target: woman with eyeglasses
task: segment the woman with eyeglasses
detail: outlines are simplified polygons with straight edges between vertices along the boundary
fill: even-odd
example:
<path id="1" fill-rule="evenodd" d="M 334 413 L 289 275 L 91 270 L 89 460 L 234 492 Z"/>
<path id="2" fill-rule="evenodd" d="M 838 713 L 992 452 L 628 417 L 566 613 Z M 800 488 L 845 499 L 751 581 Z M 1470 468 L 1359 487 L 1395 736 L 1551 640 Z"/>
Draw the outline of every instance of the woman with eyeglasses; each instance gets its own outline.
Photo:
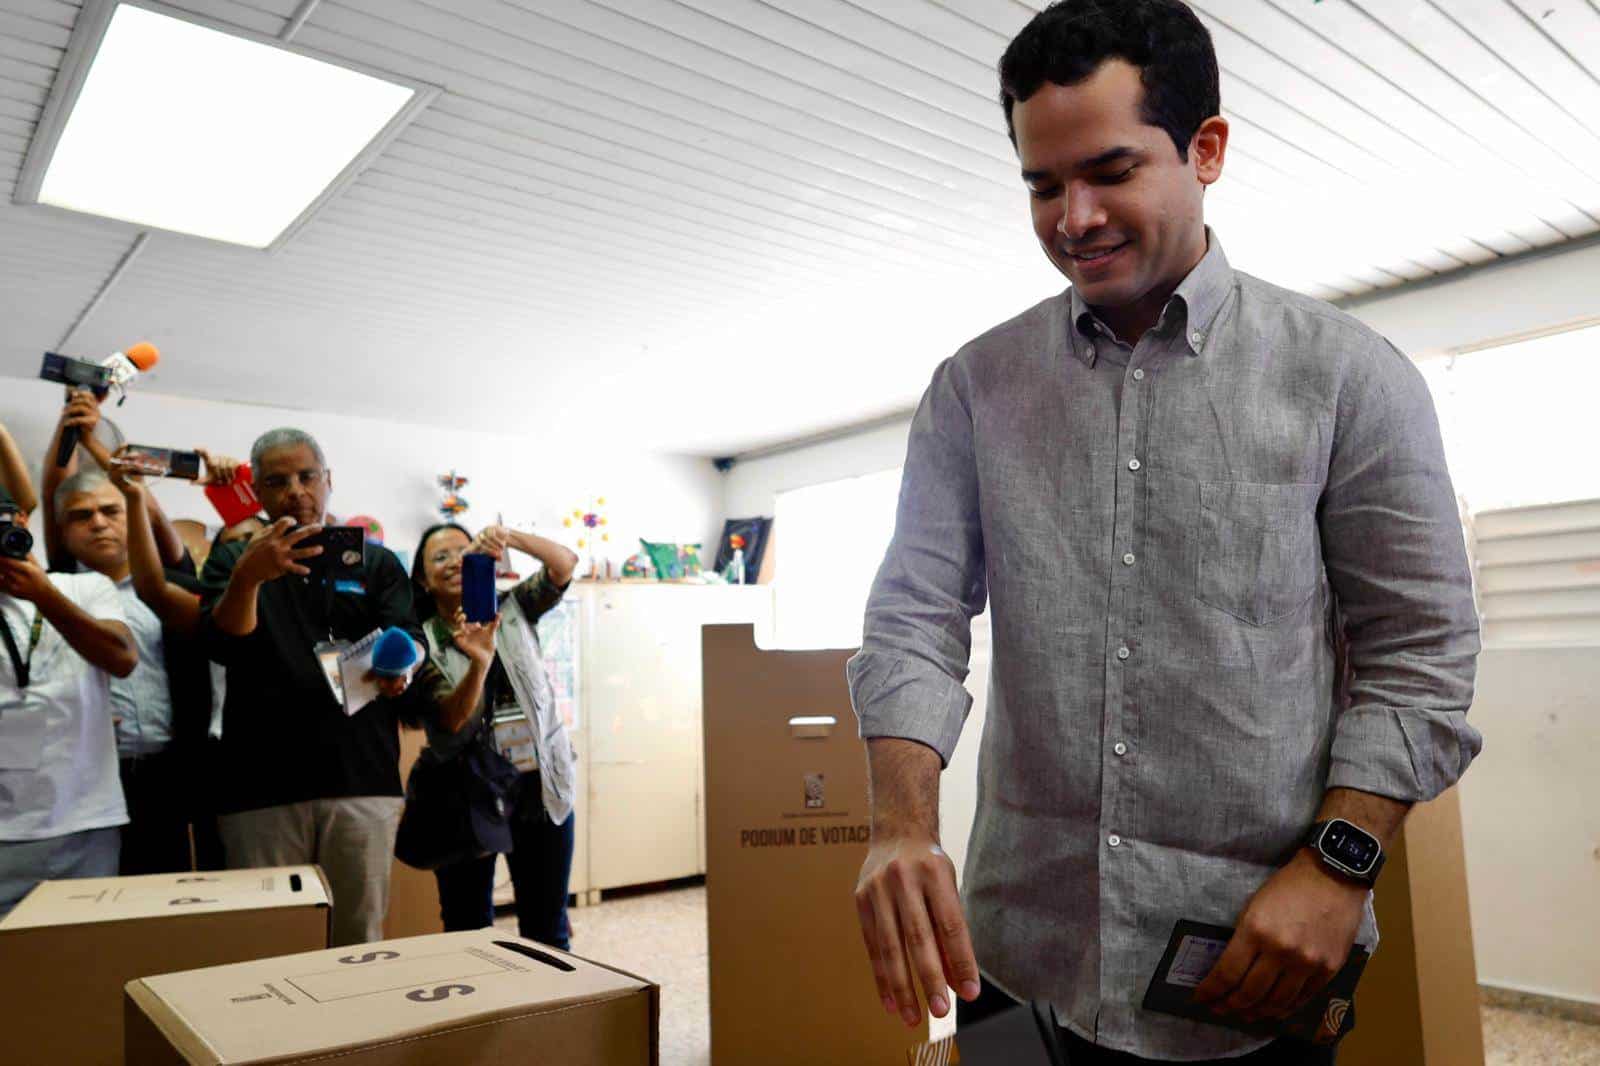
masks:
<path id="1" fill-rule="evenodd" d="M 426 723 L 432 758 L 462 757 L 469 744 L 488 742 L 512 759 L 519 771 L 509 807 L 512 849 L 507 858 L 514 886 L 520 935 L 565 950 L 571 945 L 566 905 L 574 844 L 574 752 L 546 673 L 536 626 L 538 619 L 560 602 L 579 560 L 575 553 L 552 540 L 494 525 L 473 537 L 459 524 L 445 523 L 428 528 L 421 537 L 413 561 L 414 600 L 432 661 L 451 683 L 482 694 L 457 705 L 466 710 L 461 720 Z M 500 597 L 500 615 L 491 657 L 476 650 L 462 611 L 462 557 L 479 551 L 499 559 L 512 548 L 541 561 L 543 569 Z M 449 932 L 492 926 L 495 854 L 446 865 L 436 870 L 444 927 Z M 532 743 L 510 744 L 519 735 L 525 741 L 531 731 Z"/>

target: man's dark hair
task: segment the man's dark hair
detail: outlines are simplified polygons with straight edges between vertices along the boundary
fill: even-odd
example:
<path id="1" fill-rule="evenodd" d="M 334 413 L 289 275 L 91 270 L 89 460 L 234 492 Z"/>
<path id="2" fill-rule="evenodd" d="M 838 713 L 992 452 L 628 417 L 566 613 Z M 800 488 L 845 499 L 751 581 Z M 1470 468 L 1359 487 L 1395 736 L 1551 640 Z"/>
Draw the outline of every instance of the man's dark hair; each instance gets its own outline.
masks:
<path id="1" fill-rule="evenodd" d="M 1191 9 L 1180 0 L 1058 0 L 1035 16 L 1009 44 L 999 64 L 1000 97 L 1012 143 L 1017 144 L 1012 112 L 1017 101 L 1026 101 L 1046 83 L 1073 86 L 1090 77 L 1107 59 L 1120 58 L 1140 69 L 1144 93 L 1142 116 L 1145 123 L 1162 128 L 1174 143 L 1180 159 L 1187 160 L 1189 144 L 1202 123 L 1220 112 L 1219 71 L 1210 34 Z"/>

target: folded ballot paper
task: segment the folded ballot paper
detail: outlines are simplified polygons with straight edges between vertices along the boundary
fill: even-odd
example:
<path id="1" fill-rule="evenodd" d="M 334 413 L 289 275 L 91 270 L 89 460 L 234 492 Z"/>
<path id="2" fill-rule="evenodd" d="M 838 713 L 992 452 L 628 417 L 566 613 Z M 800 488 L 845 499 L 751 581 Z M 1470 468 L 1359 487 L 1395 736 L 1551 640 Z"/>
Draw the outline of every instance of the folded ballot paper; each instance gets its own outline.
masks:
<path id="1" fill-rule="evenodd" d="M 1334 979 L 1303 1008 L 1287 1019 L 1247 1022 L 1213 1013 L 1209 1006 L 1192 1002 L 1192 991 L 1203 981 L 1233 935 L 1233 929 L 1180 919 L 1176 925 L 1143 1001 L 1143 1008 L 1267 1037 L 1289 1037 L 1317 1044 L 1333 1044 L 1355 1026 L 1354 991 L 1370 956 L 1366 949 L 1356 944 L 1347 962 Z"/>

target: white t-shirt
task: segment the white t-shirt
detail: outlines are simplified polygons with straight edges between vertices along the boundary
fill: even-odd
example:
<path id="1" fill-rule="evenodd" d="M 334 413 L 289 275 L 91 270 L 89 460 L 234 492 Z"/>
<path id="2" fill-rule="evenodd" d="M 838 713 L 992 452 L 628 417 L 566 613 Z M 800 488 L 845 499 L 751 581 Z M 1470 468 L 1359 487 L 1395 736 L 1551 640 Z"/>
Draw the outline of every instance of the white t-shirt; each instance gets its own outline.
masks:
<path id="1" fill-rule="evenodd" d="M 120 781 L 107 673 L 84 660 L 47 621 L 30 665 L 31 684 L 20 690 L 11 658 L 0 647 L 0 841 L 34 840 L 128 823 Z M 117 588 L 99 573 L 51 574 L 50 579 L 64 595 L 94 619 L 126 623 Z M 8 625 L 21 654 L 26 658 L 36 605 L 0 593 L 0 624 Z"/>

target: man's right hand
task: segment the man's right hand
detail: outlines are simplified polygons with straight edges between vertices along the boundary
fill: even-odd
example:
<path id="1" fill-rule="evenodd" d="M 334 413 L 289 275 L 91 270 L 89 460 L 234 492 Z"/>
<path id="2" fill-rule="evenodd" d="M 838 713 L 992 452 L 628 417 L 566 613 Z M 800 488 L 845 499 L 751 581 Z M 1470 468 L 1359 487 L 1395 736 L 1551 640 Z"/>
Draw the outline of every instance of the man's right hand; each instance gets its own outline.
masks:
<path id="1" fill-rule="evenodd" d="M 98 426 L 101 415 L 99 401 L 90 390 L 81 388 L 70 388 L 61 414 L 60 422 L 62 426 L 77 428 L 85 438 L 92 436 Z"/>
<path id="2" fill-rule="evenodd" d="M 301 543 L 323 529 L 321 523 L 296 527 L 293 518 L 286 516 L 280 518 L 253 537 L 235 565 L 234 575 L 245 581 L 260 585 L 288 574 L 307 575 L 311 571 L 301 562 L 321 554 L 323 549 L 320 545 L 301 547 Z"/>
<path id="3" fill-rule="evenodd" d="M 957 889 L 954 864 L 935 839 L 922 832 L 890 836 L 876 830 L 856 888 L 855 899 L 867 951 L 882 1004 L 888 1013 L 898 1014 L 909 1028 L 921 1022 L 913 973 L 934 1016 L 942 1018 L 950 1011 L 946 989 L 953 988 L 969 1002 L 980 994 L 979 972 Z"/>

